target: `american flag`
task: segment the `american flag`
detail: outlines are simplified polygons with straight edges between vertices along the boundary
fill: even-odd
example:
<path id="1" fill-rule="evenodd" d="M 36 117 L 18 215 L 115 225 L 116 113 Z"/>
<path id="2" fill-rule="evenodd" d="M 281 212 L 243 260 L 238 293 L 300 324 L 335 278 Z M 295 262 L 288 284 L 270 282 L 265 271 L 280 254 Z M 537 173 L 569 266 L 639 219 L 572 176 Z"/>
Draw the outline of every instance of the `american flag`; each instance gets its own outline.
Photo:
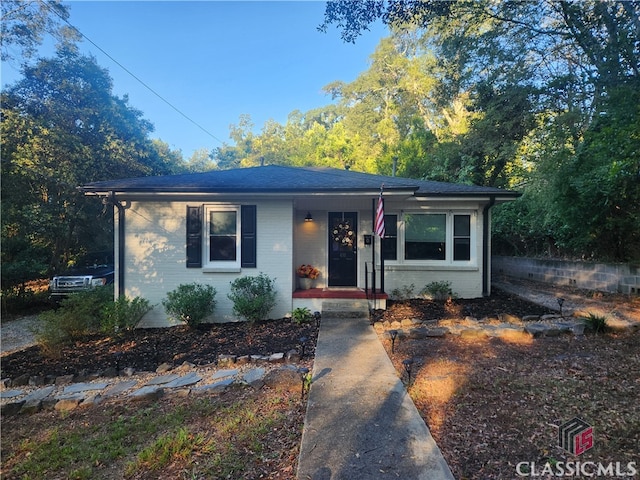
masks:
<path id="1" fill-rule="evenodd" d="M 384 210 L 384 200 L 382 194 L 382 188 L 379 196 L 378 203 L 376 213 L 374 229 L 375 234 L 381 238 L 385 238 L 385 233 Z"/>

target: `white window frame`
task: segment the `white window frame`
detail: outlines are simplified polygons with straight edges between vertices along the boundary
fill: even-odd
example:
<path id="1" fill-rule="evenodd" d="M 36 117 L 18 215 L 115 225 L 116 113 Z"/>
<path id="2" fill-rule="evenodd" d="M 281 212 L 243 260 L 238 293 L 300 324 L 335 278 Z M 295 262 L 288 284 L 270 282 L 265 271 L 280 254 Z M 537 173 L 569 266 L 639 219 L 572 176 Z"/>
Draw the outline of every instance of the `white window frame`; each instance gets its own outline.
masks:
<path id="1" fill-rule="evenodd" d="M 240 269 L 241 263 L 241 205 L 215 204 L 209 205 L 204 205 L 204 224 L 203 233 L 204 237 L 203 242 L 203 268 L 218 269 Z M 236 212 L 236 257 L 235 261 L 220 260 L 214 261 L 210 261 L 210 212 L 220 212 L 222 211 L 231 212 Z"/>
<path id="2" fill-rule="evenodd" d="M 396 261 L 386 260 L 385 263 L 412 265 L 454 266 L 477 266 L 477 224 L 477 212 L 473 210 L 415 210 L 411 211 L 403 211 L 398 217 L 398 233 L 397 237 L 398 245 L 398 258 Z M 432 215 L 445 214 L 446 218 L 445 227 L 445 260 L 432 260 L 406 259 L 405 254 L 406 224 L 405 215 Z M 454 225 L 454 215 L 468 215 L 470 218 L 470 260 L 453 260 L 454 248 L 454 237 L 453 233 Z"/>

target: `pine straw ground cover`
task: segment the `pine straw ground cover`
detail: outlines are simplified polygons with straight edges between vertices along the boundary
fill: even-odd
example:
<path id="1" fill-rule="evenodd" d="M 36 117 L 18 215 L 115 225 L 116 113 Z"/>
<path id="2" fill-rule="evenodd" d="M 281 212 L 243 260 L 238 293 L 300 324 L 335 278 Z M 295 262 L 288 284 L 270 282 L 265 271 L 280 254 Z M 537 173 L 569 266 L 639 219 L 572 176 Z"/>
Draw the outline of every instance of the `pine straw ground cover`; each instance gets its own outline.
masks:
<path id="1" fill-rule="evenodd" d="M 507 338 L 464 338 L 453 336 L 421 340 L 397 339 L 393 355 L 389 338 L 380 329 L 381 339 L 398 372 L 403 372 L 403 359 L 414 358 L 411 383 L 407 389 L 457 479 L 491 479 L 524 478 L 527 473 L 538 478 L 553 478 L 567 468 L 567 462 L 600 462 L 615 478 L 640 478 L 640 338 L 638 332 L 587 335 L 581 339 L 570 336 L 532 338 L 526 335 L 514 335 Z M 558 426 L 578 416 L 594 428 L 593 447 L 577 457 L 559 447 Z M 597 468 L 588 463 L 578 478 L 587 478 Z"/>

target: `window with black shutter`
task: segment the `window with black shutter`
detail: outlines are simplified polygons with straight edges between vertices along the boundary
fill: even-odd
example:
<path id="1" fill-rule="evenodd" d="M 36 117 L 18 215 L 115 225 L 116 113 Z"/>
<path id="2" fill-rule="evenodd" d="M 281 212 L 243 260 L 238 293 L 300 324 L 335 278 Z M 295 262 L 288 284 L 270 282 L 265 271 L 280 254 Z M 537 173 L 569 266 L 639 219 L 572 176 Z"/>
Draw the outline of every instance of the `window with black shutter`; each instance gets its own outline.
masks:
<path id="1" fill-rule="evenodd" d="M 257 236 L 256 228 L 257 224 L 256 211 L 257 210 L 255 205 L 243 205 L 241 209 L 241 267 L 246 268 L 257 268 Z"/>
<path id="2" fill-rule="evenodd" d="M 232 268 L 236 267 L 251 268 L 257 268 L 256 205 L 235 206 L 231 205 L 201 205 L 201 206 L 187 206 L 187 268 L 199 268 L 203 267 L 218 268 Z"/>
<path id="3" fill-rule="evenodd" d="M 187 268 L 202 268 L 202 206 L 187 206 L 187 217 L 186 228 L 187 232 L 186 245 L 186 253 L 187 259 L 186 264 Z"/>

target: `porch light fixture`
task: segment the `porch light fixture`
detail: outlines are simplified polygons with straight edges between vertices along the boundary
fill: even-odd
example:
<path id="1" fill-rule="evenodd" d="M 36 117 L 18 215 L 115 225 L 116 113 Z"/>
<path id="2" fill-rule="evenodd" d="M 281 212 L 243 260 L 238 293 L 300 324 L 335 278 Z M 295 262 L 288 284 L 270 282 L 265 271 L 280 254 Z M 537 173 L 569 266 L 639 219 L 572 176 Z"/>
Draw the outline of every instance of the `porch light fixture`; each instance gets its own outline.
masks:
<path id="1" fill-rule="evenodd" d="M 407 359 L 403 360 L 403 366 L 407 375 L 407 385 L 410 385 L 411 381 L 411 374 L 412 368 L 414 361 L 414 359 L 410 358 L 411 359 Z"/>
<path id="2" fill-rule="evenodd" d="M 396 338 L 397 338 L 398 332 L 397 330 L 389 330 L 388 333 L 391 339 L 391 343 L 392 343 L 391 348 L 391 352 L 393 355 L 394 351 L 394 347 Z"/>
<path id="3" fill-rule="evenodd" d="M 304 221 L 307 222 L 312 222 L 313 220 L 313 218 L 309 210 L 307 214 L 305 217 Z"/>

